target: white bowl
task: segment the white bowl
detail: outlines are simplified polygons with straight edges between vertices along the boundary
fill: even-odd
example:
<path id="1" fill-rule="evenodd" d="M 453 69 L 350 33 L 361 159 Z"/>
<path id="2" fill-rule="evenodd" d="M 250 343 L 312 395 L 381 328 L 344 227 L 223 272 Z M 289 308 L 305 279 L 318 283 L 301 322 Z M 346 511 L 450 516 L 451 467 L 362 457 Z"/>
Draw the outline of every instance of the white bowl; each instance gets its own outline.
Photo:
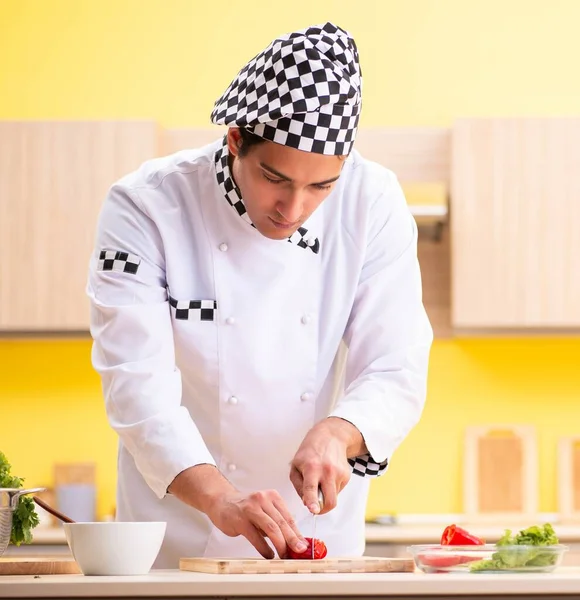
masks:
<path id="1" fill-rule="evenodd" d="M 84 575 L 143 575 L 149 572 L 160 550 L 166 530 L 166 522 L 80 522 L 63 524 L 67 542 L 75 560 Z"/>

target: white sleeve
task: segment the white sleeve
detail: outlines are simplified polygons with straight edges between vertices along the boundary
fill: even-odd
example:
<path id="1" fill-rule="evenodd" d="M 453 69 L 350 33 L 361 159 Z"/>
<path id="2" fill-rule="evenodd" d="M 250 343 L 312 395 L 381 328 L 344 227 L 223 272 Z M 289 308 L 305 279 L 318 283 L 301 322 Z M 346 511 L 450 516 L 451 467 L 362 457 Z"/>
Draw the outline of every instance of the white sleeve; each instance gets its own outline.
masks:
<path id="1" fill-rule="evenodd" d="M 365 258 L 353 306 L 344 337 L 348 350 L 346 366 L 346 389 L 331 415 L 345 419 L 357 427 L 366 442 L 368 455 L 349 459 L 354 474 L 375 476 L 383 473 L 392 454 L 420 419 L 426 398 L 426 385 L 429 355 L 433 337 L 433 331 L 423 305 L 421 278 L 417 254 L 417 227 L 396 177 L 391 174 L 386 190 L 378 198 L 370 212 L 369 234 Z"/>
<path id="2" fill-rule="evenodd" d="M 101 377 L 108 421 L 134 459 L 137 467 L 147 483 L 158 497 L 162 498 L 176 475 L 188 467 L 204 463 L 216 465 L 187 409 L 181 405 L 181 374 L 176 367 L 172 326 L 165 277 L 165 261 L 162 241 L 156 226 L 142 208 L 136 193 L 117 183 L 109 192 L 99 218 L 94 252 L 90 262 L 87 290 L 91 305 L 90 328 L 93 339 L 92 364 Z"/>

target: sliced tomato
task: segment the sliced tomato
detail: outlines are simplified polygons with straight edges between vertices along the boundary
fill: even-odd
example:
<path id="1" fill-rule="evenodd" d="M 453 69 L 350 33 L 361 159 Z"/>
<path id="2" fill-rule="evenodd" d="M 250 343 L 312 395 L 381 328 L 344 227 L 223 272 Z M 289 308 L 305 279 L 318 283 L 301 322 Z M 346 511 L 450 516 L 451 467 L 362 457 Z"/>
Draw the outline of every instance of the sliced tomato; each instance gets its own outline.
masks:
<path id="1" fill-rule="evenodd" d="M 466 530 L 454 524 L 452 524 L 444 529 L 441 539 L 441 545 L 484 545 L 486 540 L 471 534 Z"/>
<path id="2" fill-rule="evenodd" d="M 309 538 L 305 538 L 308 545 L 307 549 L 304 551 L 299 553 L 289 549 L 287 557 L 289 559 L 303 560 L 307 559 L 311 560 L 313 558 L 317 560 L 325 558 L 327 554 L 327 549 L 325 544 L 322 540 Z M 314 543 L 314 557 L 312 549 Z"/>
<path id="3" fill-rule="evenodd" d="M 441 553 L 443 554 L 419 554 L 418 557 L 422 565 L 440 569 L 446 568 L 474 561 L 480 559 L 477 557 L 454 555 L 448 555 Z"/>

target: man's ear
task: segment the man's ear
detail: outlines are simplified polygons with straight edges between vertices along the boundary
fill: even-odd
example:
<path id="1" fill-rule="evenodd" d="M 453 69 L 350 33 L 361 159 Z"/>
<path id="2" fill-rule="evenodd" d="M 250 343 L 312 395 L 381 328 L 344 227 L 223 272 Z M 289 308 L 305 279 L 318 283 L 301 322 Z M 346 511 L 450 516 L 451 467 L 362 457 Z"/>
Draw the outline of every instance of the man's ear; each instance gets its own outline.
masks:
<path id="1" fill-rule="evenodd" d="M 242 143 L 242 139 L 241 134 L 239 128 L 235 127 L 230 127 L 228 131 L 227 137 L 227 141 L 229 153 L 233 156 L 238 157 L 240 147 Z"/>

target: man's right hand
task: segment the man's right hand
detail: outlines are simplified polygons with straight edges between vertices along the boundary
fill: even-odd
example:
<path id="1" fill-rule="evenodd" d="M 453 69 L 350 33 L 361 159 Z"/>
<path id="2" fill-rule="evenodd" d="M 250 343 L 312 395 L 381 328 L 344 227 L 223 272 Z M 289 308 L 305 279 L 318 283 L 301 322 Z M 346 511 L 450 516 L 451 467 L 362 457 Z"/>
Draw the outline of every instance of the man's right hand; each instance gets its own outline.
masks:
<path id="1" fill-rule="evenodd" d="M 307 545 L 296 524 L 279 493 L 273 490 L 259 491 L 247 495 L 241 494 L 214 466 L 205 464 L 188 468 L 177 476 L 169 487 L 169 492 L 187 504 L 207 514 L 213 524 L 230 537 L 244 536 L 265 559 L 274 558 L 274 553 L 265 538 L 269 538 L 281 559 L 287 555 L 288 547 L 299 553 L 305 550 Z"/>

